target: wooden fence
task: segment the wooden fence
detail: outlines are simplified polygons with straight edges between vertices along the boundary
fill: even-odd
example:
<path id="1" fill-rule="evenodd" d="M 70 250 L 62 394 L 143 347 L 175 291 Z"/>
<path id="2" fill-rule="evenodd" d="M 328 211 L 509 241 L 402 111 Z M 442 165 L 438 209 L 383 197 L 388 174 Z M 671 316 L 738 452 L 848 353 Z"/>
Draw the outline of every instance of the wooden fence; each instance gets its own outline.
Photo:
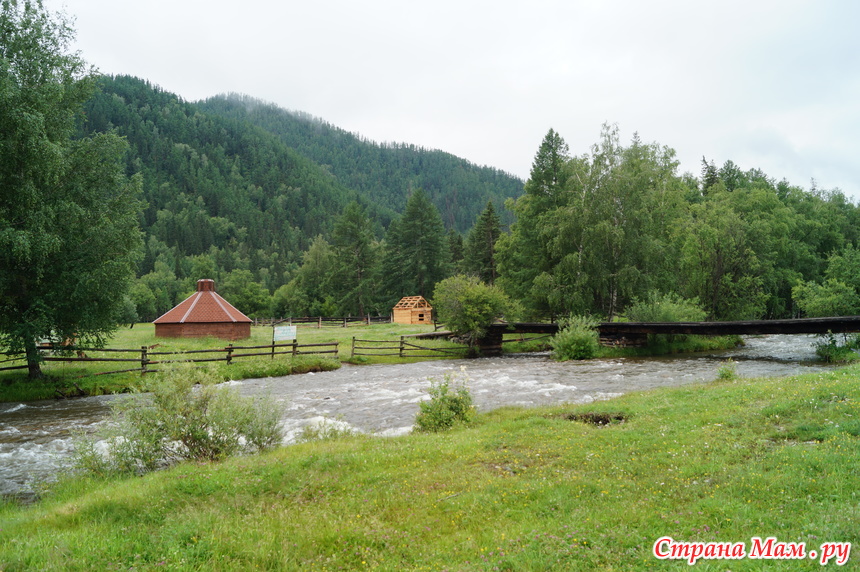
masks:
<path id="1" fill-rule="evenodd" d="M 466 348 L 434 348 L 415 344 L 406 341 L 406 336 L 401 336 L 399 342 L 394 340 L 363 340 L 352 337 L 351 357 L 360 356 L 385 356 L 412 357 L 463 357 Z"/>
<path id="2" fill-rule="evenodd" d="M 148 345 L 137 349 L 81 348 L 73 346 L 41 346 L 40 351 L 57 351 L 61 353 L 77 353 L 74 357 L 70 355 L 57 355 L 43 356 L 42 360 L 47 362 L 56 361 L 74 363 L 136 363 L 136 367 L 104 372 L 97 372 L 90 375 L 105 375 L 138 371 L 143 374 L 157 372 L 151 366 L 161 364 L 185 362 L 200 363 L 221 361 L 231 364 L 234 359 L 249 357 L 269 356 L 273 359 L 275 355 L 338 354 L 338 342 L 310 344 L 299 344 L 295 340 L 287 343 L 275 343 L 257 346 L 235 346 L 229 343 L 225 348 L 163 352 L 153 351 Z M 85 352 L 116 354 L 132 354 L 136 357 L 87 357 Z M 27 369 L 27 365 L 0 367 L 0 371 Z M 0 364 L 17 361 L 24 361 L 24 356 L 0 360 Z M 213 354 L 217 357 L 195 357 L 202 354 Z"/>
<path id="3" fill-rule="evenodd" d="M 314 326 L 320 328 L 324 326 L 339 327 L 347 327 L 350 325 L 367 325 L 379 323 L 391 323 L 393 316 L 371 316 L 357 317 L 353 316 L 343 317 L 293 317 L 280 319 L 272 318 L 258 318 L 254 319 L 254 326 L 271 326 L 284 324 L 289 325 L 305 325 Z"/>

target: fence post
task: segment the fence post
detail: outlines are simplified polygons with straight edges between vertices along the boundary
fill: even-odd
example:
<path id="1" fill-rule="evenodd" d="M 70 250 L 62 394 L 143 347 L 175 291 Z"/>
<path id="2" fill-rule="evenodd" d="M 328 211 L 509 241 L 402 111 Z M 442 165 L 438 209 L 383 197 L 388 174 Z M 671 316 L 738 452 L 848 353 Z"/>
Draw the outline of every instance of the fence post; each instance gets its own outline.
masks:
<path id="1" fill-rule="evenodd" d="M 295 357 L 297 354 L 297 348 L 298 344 L 297 343 L 297 339 L 293 339 L 292 346 L 292 357 Z"/>
<path id="2" fill-rule="evenodd" d="M 226 362 L 229 366 L 232 362 L 233 344 L 232 343 L 227 345 L 229 346 L 226 349 L 227 354 L 226 357 Z"/>
<path id="3" fill-rule="evenodd" d="M 347 317 L 344 317 L 343 320 L 343 327 L 346 328 L 347 326 Z"/>
<path id="4" fill-rule="evenodd" d="M 322 326 L 322 316 L 319 316 L 318 319 L 318 328 L 321 328 Z"/>
<path id="5" fill-rule="evenodd" d="M 356 340 L 355 336 L 352 337 L 351 356 L 349 357 L 354 358 L 355 356 L 355 350 Z"/>
<path id="6" fill-rule="evenodd" d="M 147 366 L 149 361 L 148 358 L 147 346 L 141 346 L 141 373 L 143 374 L 147 373 Z"/>
<path id="7" fill-rule="evenodd" d="M 405 341 L 403 336 L 401 336 L 400 339 L 399 357 L 404 357 Z"/>

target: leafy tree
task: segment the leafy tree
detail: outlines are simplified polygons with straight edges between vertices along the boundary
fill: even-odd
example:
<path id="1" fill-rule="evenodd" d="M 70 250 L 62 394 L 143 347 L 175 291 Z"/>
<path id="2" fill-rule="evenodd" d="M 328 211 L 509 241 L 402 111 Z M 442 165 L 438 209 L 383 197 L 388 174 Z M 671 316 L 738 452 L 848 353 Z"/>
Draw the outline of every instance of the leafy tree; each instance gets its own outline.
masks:
<path id="1" fill-rule="evenodd" d="M 154 293 L 146 284 L 141 281 L 135 281 L 131 287 L 129 294 L 131 300 L 135 307 L 135 311 L 138 320 L 151 321 L 155 320 L 159 315 L 156 306 L 156 299 Z"/>
<path id="2" fill-rule="evenodd" d="M 799 309 L 808 317 L 823 317 L 855 315 L 860 311 L 860 299 L 856 290 L 843 282 L 833 279 L 829 279 L 823 284 L 817 284 L 813 282 L 802 283 L 795 286 L 792 291 L 793 297 Z"/>
<path id="3" fill-rule="evenodd" d="M 305 316 L 310 314 L 310 302 L 307 295 L 298 284 L 297 280 L 291 280 L 290 282 L 278 288 L 273 295 L 273 316 L 280 317 Z"/>
<path id="4" fill-rule="evenodd" d="M 485 335 L 487 328 L 499 318 L 503 316 L 510 306 L 507 296 L 497 287 L 485 284 L 474 276 L 456 275 L 441 281 L 437 284 L 432 300 L 434 308 L 439 320 L 455 333 L 468 338 L 472 344 Z"/>
<path id="5" fill-rule="evenodd" d="M 322 235 L 318 235 L 304 254 L 302 258 L 303 262 L 294 280 L 296 284 L 295 294 L 301 293 L 308 302 L 308 315 L 320 316 L 333 314 L 329 311 L 332 303 L 326 301 L 331 292 L 330 281 L 335 272 L 335 261 L 333 249 Z M 289 315 L 297 315 L 296 310 Z M 301 299 L 296 297 L 296 301 Z"/>
<path id="6" fill-rule="evenodd" d="M 636 137 L 627 149 L 619 144 L 617 127 L 605 125 L 600 142 L 593 146 L 591 155 L 567 159 L 560 177 L 549 177 L 542 166 L 553 163 L 543 156 L 548 146 L 543 144 L 524 194 L 513 207 L 518 218 L 509 237 L 503 236 L 498 244 L 501 285 L 510 295 L 525 301 L 527 311 L 535 317 L 564 314 L 591 314 L 612 317 L 632 299 L 673 278 L 671 267 L 673 234 L 683 215 L 684 187 L 676 175 L 677 163 L 672 150 L 655 144 L 644 144 Z M 557 181 L 561 189 L 533 181 Z"/>
<path id="7" fill-rule="evenodd" d="M 690 298 L 698 298 L 710 318 L 722 320 L 758 318 L 765 311 L 766 300 L 759 258 L 751 245 L 746 223 L 743 219 L 729 204 L 710 201 L 701 205 L 694 205 L 694 217 L 686 230 L 680 260 L 680 274 L 682 278 L 684 293 Z"/>
<path id="8" fill-rule="evenodd" d="M 2 0 L 0 10 L 0 269 L 0 342 L 12 351 L 25 351 L 31 378 L 42 376 L 36 344 L 40 338 L 62 339 L 75 338 L 82 342 L 100 344 L 114 330 L 135 267 L 141 240 L 137 223 L 141 180 L 124 177 L 123 161 L 127 147 L 119 137 L 110 133 L 74 140 L 75 123 L 81 116 L 82 106 L 95 88 L 94 75 L 77 54 L 68 51 L 75 34 L 64 16 L 46 11 L 40 1 Z"/>
<path id="9" fill-rule="evenodd" d="M 243 313 L 252 318 L 261 317 L 269 313 L 271 304 L 271 297 L 268 291 L 259 283 L 253 280 L 253 275 L 249 270 L 237 269 L 226 275 L 218 289 L 222 296 Z"/>
<path id="10" fill-rule="evenodd" d="M 828 260 L 825 274 L 828 279 L 839 281 L 850 286 L 860 294 L 860 250 L 850 244 L 840 253 L 831 255 Z"/>
<path id="11" fill-rule="evenodd" d="M 496 260 L 495 245 L 501 234 L 500 220 L 491 201 L 487 205 L 468 235 L 464 248 L 464 270 L 468 273 L 473 273 L 488 284 L 494 284 L 498 274 Z"/>
<path id="12" fill-rule="evenodd" d="M 182 281 L 177 278 L 171 267 L 162 260 L 157 260 L 152 271 L 140 277 L 137 281 L 150 291 L 154 299 L 154 309 L 156 317 L 163 314 L 171 309 L 182 299 L 183 287 Z M 142 317 L 149 314 L 139 309 L 138 313 Z M 145 294 L 139 299 L 143 301 L 147 298 Z M 189 295 L 191 289 L 187 288 Z"/>
<path id="13" fill-rule="evenodd" d="M 410 197 L 403 215 L 392 222 L 386 235 L 386 245 L 383 269 L 391 299 L 396 300 L 407 295 L 429 296 L 437 282 L 447 277 L 450 271 L 450 253 L 448 247 L 447 235 L 438 209 L 429 201 L 427 196 L 422 190 L 415 190 Z"/>

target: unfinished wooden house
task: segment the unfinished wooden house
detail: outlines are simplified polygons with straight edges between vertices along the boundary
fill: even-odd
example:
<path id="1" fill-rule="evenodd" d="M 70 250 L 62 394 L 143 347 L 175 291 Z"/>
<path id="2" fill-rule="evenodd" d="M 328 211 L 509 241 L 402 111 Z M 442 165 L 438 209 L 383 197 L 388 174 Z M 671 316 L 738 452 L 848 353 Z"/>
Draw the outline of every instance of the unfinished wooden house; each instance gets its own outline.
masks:
<path id="1" fill-rule="evenodd" d="M 228 340 L 244 339 L 250 337 L 251 320 L 215 292 L 214 280 L 204 279 L 197 282 L 197 291 L 185 300 L 154 321 L 156 337 L 203 337 L 210 336 Z"/>
<path id="2" fill-rule="evenodd" d="M 402 298 L 393 308 L 393 323 L 411 324 L 432 323 L 432 306 L 421 296 L 408 296 Z"/>

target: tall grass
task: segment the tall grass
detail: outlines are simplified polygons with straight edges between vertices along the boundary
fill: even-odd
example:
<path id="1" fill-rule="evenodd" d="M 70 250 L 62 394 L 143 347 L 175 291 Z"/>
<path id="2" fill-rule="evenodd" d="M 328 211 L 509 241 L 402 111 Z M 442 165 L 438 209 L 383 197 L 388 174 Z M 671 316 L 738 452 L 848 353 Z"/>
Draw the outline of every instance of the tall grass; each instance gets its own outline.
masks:
<path id="1" fill-rule="evenodd" d="M 127 570 L 367 570 L 558 571 L 691 569 L 684 561 L 657 561 L 652 554 L 653 543 L 663 535 L 690 542 L 749 542 L 753 536 L 804 543 L 816 551 L 824 541 L 852 542 L 855 550 L 846 569 L 856 564 L 856 544 L 860 541 L 857 460 L 860 456 L 860 367 L 782 379 L 735 379 L 631 394 L 603 402 L 529 410 L 508 408 L 481 414 L 473 425 L 444 433 L 422 433 L 393 438 L 350 437 L 299 444 L 255 457 L 231 459 L 222 463 L 188 464 L 136 479 L 68 481 L 33 506 L 0 505 L 0 570 Z M 821 570 L 815 559 L 699 561 L 696 570 Z"/>

